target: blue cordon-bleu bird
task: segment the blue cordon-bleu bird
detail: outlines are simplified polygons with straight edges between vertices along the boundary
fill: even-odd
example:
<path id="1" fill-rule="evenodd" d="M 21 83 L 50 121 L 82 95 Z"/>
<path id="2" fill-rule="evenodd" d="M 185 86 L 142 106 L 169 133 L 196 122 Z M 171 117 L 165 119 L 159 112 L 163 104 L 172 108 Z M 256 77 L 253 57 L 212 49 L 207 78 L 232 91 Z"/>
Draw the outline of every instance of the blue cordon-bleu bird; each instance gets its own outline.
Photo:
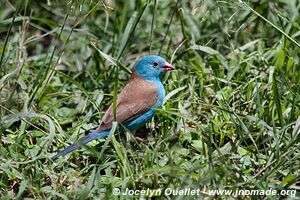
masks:
<path id="1" fill-rule="evenodd" d="M 145 56 L 138 61 L 128 83 L 118 95 L 116 105 L 116 121 L 123 124 L 129 131 L 134 131 L 145 124 L 149 120 L 153 117 L 156 111 L 155 107 L 158 107 L 162 105 L 165 94 L 165 90 L 161 81 L 161 77 L 164 71 L 174 70 L 174 67 L 159 56 L 150 55 L 152 56 Z M 105 113 L 103 117 L 102 122 L 99 128 L 79 140 L 79 143 L 87 144 L 89 142 L 93 140 L 103 138 L 107 136 L 112 126 L 112 122 L 115 121 L 113 111 L 113 105 L 111 105 Z M 50 159 L 54 160 L 73 151 L 80 148 L 80 146 L 76 144 L 72 144 Z"/>

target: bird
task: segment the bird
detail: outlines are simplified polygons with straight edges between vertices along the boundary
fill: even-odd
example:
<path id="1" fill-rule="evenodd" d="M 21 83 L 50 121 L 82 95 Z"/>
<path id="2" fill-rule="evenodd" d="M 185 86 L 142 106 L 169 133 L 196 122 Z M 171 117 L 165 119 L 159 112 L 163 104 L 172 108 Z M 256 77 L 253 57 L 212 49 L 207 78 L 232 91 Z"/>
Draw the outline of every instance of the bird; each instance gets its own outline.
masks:
<path id="1" fill-rule="evenodd" d="M 124 125 L 129 131 L 134 131 L 142 126 L 154 116 L 156 112 L 156 108 L 162 106 L 165 95 L 165 90 L 161 80 L 162 76 L 164 72 L 174 70 L 174 66 L 169 63 L 162 57 L 154 55 L 143 56 L 136 64 L 134 71 L 131 75 L 129 81 L 117 96 L 116 107 L 116 116 L 114 116 L 113 108 L 113 104 L 109 106 L 102 119 L 101 124 L 98 128 L 61 151 L 50 159 L 53 160 L 70 153 L 80 148 L 79 143 L 86 144 L 94 140 L 104 138 L 109 134 L 113 122 L 116 121 Z"/>

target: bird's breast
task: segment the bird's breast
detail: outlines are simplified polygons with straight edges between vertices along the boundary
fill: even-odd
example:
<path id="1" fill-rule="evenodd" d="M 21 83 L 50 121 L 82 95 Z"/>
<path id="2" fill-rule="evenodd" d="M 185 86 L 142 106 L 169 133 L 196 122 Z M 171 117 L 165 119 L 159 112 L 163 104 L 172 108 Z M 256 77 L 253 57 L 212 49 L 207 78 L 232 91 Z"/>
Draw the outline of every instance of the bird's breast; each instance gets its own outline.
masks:
<path id="1" fill-rule="evenodd" d="M 157 94 L 157 98 L 155 106 L 162 106 L 165 95 L 165 90 L 161 82 L 162 81 L 158 81 L 157 83 L 156 81 Z"/>

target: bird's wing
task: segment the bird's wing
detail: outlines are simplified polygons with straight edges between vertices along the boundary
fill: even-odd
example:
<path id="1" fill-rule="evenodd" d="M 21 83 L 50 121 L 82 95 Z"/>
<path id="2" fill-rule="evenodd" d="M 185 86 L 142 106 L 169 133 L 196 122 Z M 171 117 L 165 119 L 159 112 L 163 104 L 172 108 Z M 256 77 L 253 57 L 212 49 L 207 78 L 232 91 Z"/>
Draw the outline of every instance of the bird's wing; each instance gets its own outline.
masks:
<path id="1" fill-rule="evenodd" d="M 156 83 L 143 80 L 138 74 L 134 73 L 131 78 L 129 82 L 123 89 L 120 93 L 117 98 L 116 117 L 116 122 L 123 123 L 128 121 L 144 113 L 148 110 L 153 106 L 154 106 L 157 100 L 157 90 Z M 101 125 L 97 130 L 98 133 L 111 128 L 114 119 L 113 108 L 112 104 L 105 113 Z"/>

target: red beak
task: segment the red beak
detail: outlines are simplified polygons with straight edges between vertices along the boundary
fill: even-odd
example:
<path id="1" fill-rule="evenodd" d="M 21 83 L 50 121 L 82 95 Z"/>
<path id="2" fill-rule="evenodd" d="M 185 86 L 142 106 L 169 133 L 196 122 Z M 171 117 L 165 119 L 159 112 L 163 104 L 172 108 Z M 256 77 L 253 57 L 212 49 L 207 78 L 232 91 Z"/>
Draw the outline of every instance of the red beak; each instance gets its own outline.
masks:
<path id="1" fill-rule="evenodd" d="M 162 67 L 163 71 L 170 71 L 175 69 L 174 66 L 173 67 L 170 63 L 166 62 Z"/>

